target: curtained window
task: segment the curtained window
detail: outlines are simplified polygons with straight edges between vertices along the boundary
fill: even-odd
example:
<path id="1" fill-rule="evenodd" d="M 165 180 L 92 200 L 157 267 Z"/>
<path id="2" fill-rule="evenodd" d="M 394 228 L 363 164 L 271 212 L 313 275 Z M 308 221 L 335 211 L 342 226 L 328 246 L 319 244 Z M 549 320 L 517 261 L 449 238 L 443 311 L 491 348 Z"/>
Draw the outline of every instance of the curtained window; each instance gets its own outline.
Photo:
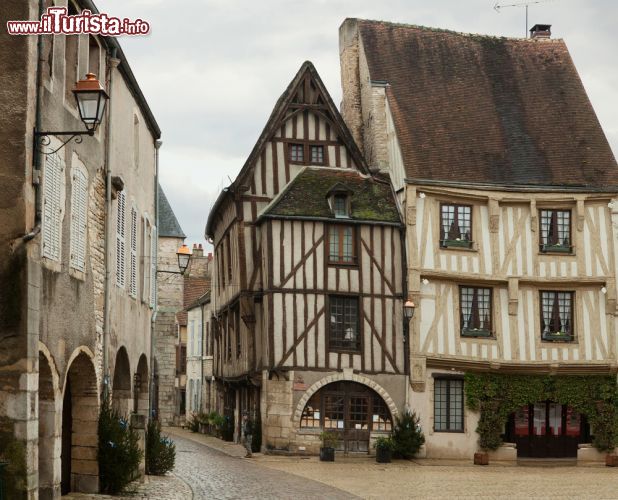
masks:
<path id="1" fill-rule="evenodd" d="M 472 207 L 467 205 L 445 204 L 441 204 L 440 209 L 440 243 L 442 247 L 451 247 L 470 248 L 472 243 L 471 231 L 472 229 L 472 217 L 471 213 Z"/>
<path id="2" fill-rule="evenodd" d="M 571 341 L 573 338 L 573 300 L 574 296 L 573 292 L 555 291 L 540 291 L 541 311 L 541 331 L 543 340 L 556 341 Z"/>
<path id="3" fill-rule="evenodd" d="M 460 286 L 460 314 L 461 336 L 480 336 L 487 337 L 492 335 L 492 290 L 488 288 Z"/>
<path id="4" fill-rule="evenodd" d="M 570 253 L 572 250 L 571 235 L 571 210 L 544 210 L 540 210 L 540 248 L 542 252 L 553 252 Z"/>

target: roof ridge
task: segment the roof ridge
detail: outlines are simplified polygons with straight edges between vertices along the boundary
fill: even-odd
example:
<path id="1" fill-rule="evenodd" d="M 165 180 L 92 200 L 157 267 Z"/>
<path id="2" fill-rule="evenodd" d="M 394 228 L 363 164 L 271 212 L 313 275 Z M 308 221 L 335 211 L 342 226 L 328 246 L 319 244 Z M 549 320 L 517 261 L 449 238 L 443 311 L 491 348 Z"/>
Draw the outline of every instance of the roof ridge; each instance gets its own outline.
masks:
<path id="1" fill-rule="evenodd" d="M 369 24 L 381 24 L 404 28 L 411 28 L 431 32 L 451 34 L 476 39 L 474 38 L 514 41 L 536 43 L 540 41 L 545 42 L 563 42 L 563 38 L 531 38 L 511 37 L 499 35 L 491 35 L 487 34 L 463 32 L 441 28 L 427 26 L 408 23 L 404 23 L 380 20 L 357 18 L 348 18 L 345 20 L 356 20 L 357 22 Z"/>

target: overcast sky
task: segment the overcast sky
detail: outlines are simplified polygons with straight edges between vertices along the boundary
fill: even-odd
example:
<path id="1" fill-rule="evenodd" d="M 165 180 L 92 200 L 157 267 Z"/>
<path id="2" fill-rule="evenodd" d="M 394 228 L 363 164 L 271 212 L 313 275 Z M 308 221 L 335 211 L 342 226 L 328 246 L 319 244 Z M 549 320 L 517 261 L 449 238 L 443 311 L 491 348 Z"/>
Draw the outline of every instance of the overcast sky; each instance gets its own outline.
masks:
<path id="1" fill-rule="evenodd" d="M 161 183 L 188 238 L 188 243 L 202 242 L 208 212 L 222 187 L 229 184 L 240 169 L 262 130 L 275 102 L 305 60 L 313 61 L 336 104 L 342 99 L 338 53 L 338 28 L 347 16 L 423 25 L 465 32 L 505 36 L 523 36 L 525 29 L 525 10 L 522 6 L 502 8 L 499 14 L 493 8 L 495 0 L 184 0 L 95 0 L 100 11 L 120 17 L 141 18 L 150 22 L 152 32 L 149 36 L 119 39 L 130 64 L 163 132 L 161 155 Z M 614 0 L 552 0 L 529 6 L 529 24 L 552 24 L 553 38 L 564 38 L 615 155 L 618 150 L 618 2 Z M 520 4 L 521 0 L 506 0 L 499 4 Z"/>

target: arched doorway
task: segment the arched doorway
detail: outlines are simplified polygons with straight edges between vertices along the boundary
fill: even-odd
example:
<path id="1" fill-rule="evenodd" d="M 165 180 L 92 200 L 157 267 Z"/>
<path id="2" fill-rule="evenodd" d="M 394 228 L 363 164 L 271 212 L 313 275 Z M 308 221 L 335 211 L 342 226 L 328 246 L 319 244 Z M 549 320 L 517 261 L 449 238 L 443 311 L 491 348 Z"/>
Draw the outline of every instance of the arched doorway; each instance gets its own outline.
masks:
<path id="1" fill-rule="evenodd" d="M 114 368 L 114 372 L 112 390 L 112 406 L 119 411 L 121 415 L 126 416 L 131 410 L 131 373 L 128 355 L 125 347 L 121 347 L 117 353 Z"/>
<path id="2" fill-rule="evenodd" d="M 97 432 L 99 405 L 96 374 L 90 357 L 82 350 L 70 364 L 67 374 L 64 391 L 62 414 L 62 450 L 61 489 L 63 494 L 73 491 L 88 493 L 98 493 L 99 485 L 97 453 L 97 447 L 98 443 Z"/>
<path id="3" fill-rule="evenodd" d="M 338 451 L 353 452 L 369 452 L 370 433 L 375 432 L 390 432 L 392 428 L 392 416 L 388 406 L 381 396 L 370 388 L 362 384 L 354 382 L 341 381 L 328 384 L 313 394 L 304 407 L 300 420 L 300 429 L 314 429 L 319 428 L 339 435 Z"/>
<path id="4" fill-rule="evenodd" d="M 136 373 L 134 379 L 134 403 L 133 410 L 141 415 L 148 416 L 148 406 L 149 402 L 148 393 L 148 368 L 146 355 L 142 354 L 139 359 Z"/>
<path id="5" fill-rule="evenodd" d="M 60 420 L 61 409 L 58 394 L 58 379 L 49 360 L 43 352 L 39 352 L 39 389 L 38 393 L 39 405 L 39 421 L 38 462 L 39 484 L 39 498 L 43 500 L 55 498 L 60 494 L 60 484 L 61 480 L 59 446 L 61 437 Z"/>

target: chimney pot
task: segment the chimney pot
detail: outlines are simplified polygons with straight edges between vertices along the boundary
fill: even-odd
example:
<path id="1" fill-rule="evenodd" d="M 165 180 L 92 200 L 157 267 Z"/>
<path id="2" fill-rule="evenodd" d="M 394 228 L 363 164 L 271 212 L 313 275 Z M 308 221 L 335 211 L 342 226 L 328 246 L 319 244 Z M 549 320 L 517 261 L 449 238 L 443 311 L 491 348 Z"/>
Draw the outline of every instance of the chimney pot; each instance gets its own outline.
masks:
<path id="1" fill-rule="evenodd" d="M 197 249 L 197 244 L 194 243 L 193 245 L 193 249 Z"/>
<path id="2" fill-rule="evenodd" d="M 199 249 L 203 249 L 201 242 L 198 247 Z"/>
<path id="3" fill-rule="evenodd" d="M 213 256 L 213 255 L 212 253 L 208 253 L 208 259 L 211 260 L 212 260 Z"/>
<path id="4" fill-rule="evenodd" d="M 547 24 L 535 24 L 530 30 L 530 38 L 551 38 L 551 25 Z"/>

